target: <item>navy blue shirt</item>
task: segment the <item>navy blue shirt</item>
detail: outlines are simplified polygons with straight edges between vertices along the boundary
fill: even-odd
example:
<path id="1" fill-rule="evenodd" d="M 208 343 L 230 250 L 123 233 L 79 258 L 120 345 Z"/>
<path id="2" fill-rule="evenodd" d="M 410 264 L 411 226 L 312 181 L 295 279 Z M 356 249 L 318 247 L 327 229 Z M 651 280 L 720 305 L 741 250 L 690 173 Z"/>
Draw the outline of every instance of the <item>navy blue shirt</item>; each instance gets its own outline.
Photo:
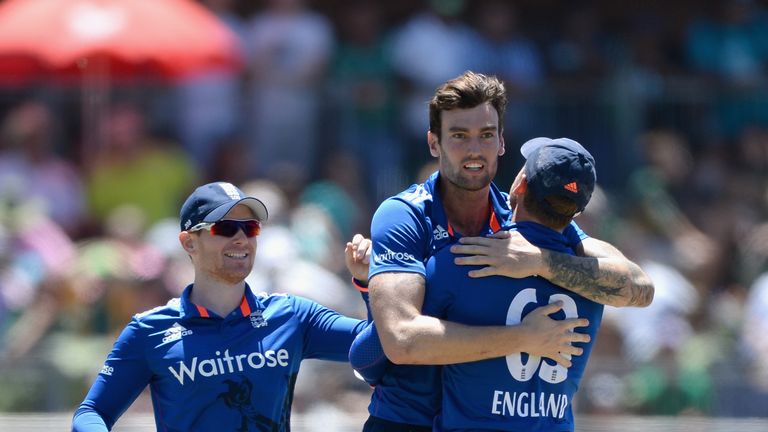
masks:
<path id="1" fill-rule="evenodd" d="M 444 366 L 442 375 L 443 397 L 441 414 L 438 424 L 443 431 L 574 431 L 572 401 L 587 363 L 602 318 L 603 306 L 555 285 L 540 277 L 530 277 L 519 279 L 495 276 L 474 279 L 467 276 L 467 268 L 461 268 L 452 263 L 456 256 L 445 248 L 432 257 L 427 263 L 427 286 L 423 312 L 453 322 L 479 326 L 516 325 L 533 309 L 557 301 L 564 302 L 563 310 L 553 315 L 553 319 L 574 318 L 588 318 L 590 325 L 575 331 L 590 334 L 592 342 L 574 344 L 584 349 L 583 355 L 572 358 L 572 366 L 566 369 L 552 360 L 520 353 L 492 359 Z M 571 244 L 563 234 L 531 221 L 511 225 L 535 246 L 573 255 Z"/>
<path id="2" fill-rule="evenodd" d="M 191 302 L 189 297 L 193 286 L 189 285 L 180 298 L 171 300 L 167 305 L 136 315 L 120 335 L 89 392 L 75 414 L 72 427 L 76 431 L 103 431 L 111 427 L 148 384 L 150 388 L 157 430 L 167 431 L 257 430 L 290 431 L 290 410 L 294 386 L 301 361 L 310 358 L 347 361 L 350 344 L 367 322 L 345 317 L 308 299 L 289 295 L 255 295 L 247 285 L 240 307 L 225 317 L 219 317 L 213 312 Z"/>
<path id="3" fill-rule="evenodd" d="M 415 184 L 399 194 L 384 201 L 377 210 L 373 218 L 371 228 L 372 252 L 369 279 L 380 273 L 389 272 L 409 272 L 423 275 L 431 286 L 425 266 L 430 257 L 453 242 L 454 231 L 445 213 L 437 187 L 439 176 L 437 171 L 421 184 Z M 377 382 L 369 406 L 369 413 L 373 416 L 394 422 L 415 425 L 430 426 L 440 407 L 440 367 L 419 365 L 389 365 L 384 374 Z M 501 192 L 493 182 L 490 187 L 489 200 L 491 216 L 486 227 L 479 235 L 489 235 L 499 230 L 511 217 L 507 193 Z M 372 346 L 380 347 L 376 332 L 363 332 L 360 337 L 377 339 L 353 345 L 350 357 L 354 356 L 356 347 L 364 347 L 369 351 Z M 566 236 L 573 245 L 577 244 L 587 236 L 574 224 L 566 229 Z M 468 269 L 458 267 L 457 271 L 466 273 Z"/>

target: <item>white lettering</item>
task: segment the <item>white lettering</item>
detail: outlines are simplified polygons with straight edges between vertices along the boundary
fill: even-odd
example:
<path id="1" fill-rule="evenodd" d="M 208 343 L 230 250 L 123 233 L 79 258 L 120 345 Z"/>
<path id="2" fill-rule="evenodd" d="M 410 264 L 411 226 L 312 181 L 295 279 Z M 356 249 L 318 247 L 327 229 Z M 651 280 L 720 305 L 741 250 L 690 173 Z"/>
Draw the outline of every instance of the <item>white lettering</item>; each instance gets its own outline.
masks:
<path id="1" fill-rule="evenodd" d="M 494 394 L 492 404 L 492 411 L 491 409 L 492 414 L 502 414 L 502 412 L 498 410 L 500 405 L 501 407 L 502 403 L 502 402 L 499 397 L 503 395 L 505 393 L 500 391 L 496 390 L 498 391 L 494 391 Z"/>
<path id="2" fill-rule="evenodd" d="M 216 360 L 218 367 L 218 372 L 219 374 L 223 374 L 224 373 L 224 369 L 223 365 L 222 360 L 221 358 L 217 358 Z M 222 354 L 218 351 L 215 352 L 216 356 L 220 356 Z"/>
<path id="3" fill-rule="evenodd" d="M 213 359 L 208 359 L 200 362 L 199 368 L 199 372 L 202 376 L 207 377 L 213 376 L 217 375 L 216 371 L 216 367 L 215 363 Z M 206 371 L 204 368 L 206 365 L 210 365 L 210 370 Z"/>
<path id="4" fill-rule="evenodd" d="M 556 399 L 554 394 L 550 394 L 549 397 L 548 401 L 547 410 L 542 414 L 545 416 L 549 416 L 551 412 L 553 414 L 551 415 L 556 415 L 559 409 L 559 399 Z"/>
<path id="5" fill-rule="evenodd" d="M 280 366 L 287 367 L 289 364 L 288 360 L 289 358 L 289 354 L 287 350 L 285 349 L 280 349 L 277 353 L 277 357 L 278 363 Z"/>
<path id="6" fill-rule="evenodd" d="M 561 407 L 557 417 L 562 418 L 564 418 L 563 417 L 565 413 L 566 407 L 568 404 L 568 400 L 566 396 L 567 395 L 561 395 Z"/>
<path id="7" fill-rule="evenodd" d="M 523 364 L 522 353 L 516 353 L 505 356 L 510 375 L 518 381 L 525 382 L 533 377 L 537 369 L 539 378 L 544 381 L 555 384 L 565 381 L 568 375 L 568 369 L 558 364 L 550 365 L 546 360 L 542 361 L 540 356 L 528 355 L 528 361 Z M 536 290 L 532 288 L 527 288 L 518 293 L 512 301 L 508 309 L 506 325 L 515 325 L 520 323 L 523 317 L 522 313 L 526 305 L 537 302 Z M 566 318 L 578 318 L 577 305 L 572 298 L 564 294 L 555 294 L 549 297 L 549 304 L 559 300 L 563 303 L 563 309 Z M 568 354 L 564 354 L 567 359 L 572 357 Z"/>
<path id="8" fill-rule="evenodd" d="M 553 394 L 541 392 L 509 392 L 498 390 L 494 390 L 492 398 L 491 413 L 495 415 L 522 417 L 545 417 L 558 418 L 562 419 L 565 415 L 567 406 L 569 401 L 567 394 Z"/>
<path id="9" fill-rule="evenodd" d="M 374 255 L 374 260 L 377 262 L 383 262 L 391 260 L 406 261 L 415 261 L 415 256 L 411 254 L 400 252 L 395 252 L 388 250 L 384 254 Z"/>
<path id="10" fill-rule="evenodd" d="M 512 395 L 511 393 L 505 392 L 504 404 L 505 410 L 505 415 L 514 415 L 516 400 Z"/>
<path id="11" fill-rule="evenodd" d="M 263 367 L 265 362 L 264 357 L 261 353 L 257 352 L 252 352 L 254 353 L 249 354 L 247 359 L 250 366 L 255 369 L 259 369 Z M 256 357 L 259 359 L 259 363 L 254 365 L 253 360 L 254 357 Z"/>
<path id="12" fill-rule="evenodd" d="M 187 367 L 184 362 L 179 362 L 179 372 L 177 373 L 175 369 L 171 367 L 168 368 L 180 383 L 182 385 L 184 385 L 184 376 L 189 377 L 191 381 L 195 381 L 195 373 L 197 362 L 197 357 L 193 357 L 192 362 L 191 369 Z"/>
<path id="13" fill-rule="evenodd" d="M 531 417 L 538 417 L 540 412 L 541 412 L 541 405 L 539 405 L 539 409 L 540 410 L 536 411 L 536 393 L 531 392 Z"/>
<path id="14" fill-rule="evenodd" d="M 264 353 L 267 360 L 267 366 L 270 367 L 275 367 L 277 363 L 275 357 L 275 352 L 273 351 L 268 351 Z"/>
<path id="15" fill-rule="evenodd" d="M 519 397 L 517 407 L 517 412 L 518 416 L 525 417 L 529 416 L 528 415 L 528 406 L 524 400 L 523 399 L 528 397 L 528 393 L 522 393 Z"/>
<path id="16" fill-rule="evenodd" d="M 232 365 L 232 363 L 233 357 L 230 356 L 228 350 L 225 350 L 223 360 L 227 362 L 228 367 L 228 371 L 229 373 L 233 373 L 234 371 Z"/>
<path id="17" fill-rule="evenodd" d="M 190 366 L 180 360 L 178 368 L 170 366 L 168 368 L 174 377 L 178 380 L 182 386 L 185 382 L 185 378 L 194 383 L 196 374 L 206 377 L 216 376 L 222 374 L 240 372 L 244 371 L 243 359 L 245 359 L 248 366 L 253 369 L 259 369 L 266 366 L 270 368 L 281 367 L 288 367 L 290 363 L 289 358 L 289 352 L 285 349 L 281 349 L 277 351 L 272 350 L 268 350 L 263 354 L 259 352 L 253 352 L 249 354 L 239 354 L 232 357 L 226 349 L 222 357 L 221 351 L 214 352 L 217 357 L 198 361 L 198 357 L 193 357 Z M 238 365 L 234 368 L 233 361 Z"/>

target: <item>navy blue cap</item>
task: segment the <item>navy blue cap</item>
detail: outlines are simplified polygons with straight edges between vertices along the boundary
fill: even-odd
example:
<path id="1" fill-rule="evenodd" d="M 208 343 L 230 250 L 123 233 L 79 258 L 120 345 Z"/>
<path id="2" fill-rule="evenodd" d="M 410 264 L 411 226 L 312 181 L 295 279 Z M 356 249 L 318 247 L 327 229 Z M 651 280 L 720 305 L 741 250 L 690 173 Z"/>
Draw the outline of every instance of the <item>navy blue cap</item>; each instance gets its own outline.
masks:
<path id="1" fill-rule="evenodd" d="M 579 212 L 584 210 L 590 199 L 594 189 L 596 181 L 595 161 L 591 154 L 576 141 L 566 138 L 551 139 L 544 136 L 527 141 L 521 148 L 522 155 L 526 158 L 525 169 L 528 186 L 536 199 L 541 201 L 550 196 L 561 196 L 572 200 L 576 203 Z"/>
<path id="2" fill-rule="evenodd" d="M 230 183 L 224 182 L 214 182 L 198 187 L 187 199 L 182 206 L 180 214 L 182 232 L 202 223 L 210 223 L 219 221 L 236 205 L 241 204 L 250 208 L 254 213 L 257 219 L 263 222 L 268 219 L 268 212 L 263 202 L 253 197 L 246 196 L 243 191 Z"/>

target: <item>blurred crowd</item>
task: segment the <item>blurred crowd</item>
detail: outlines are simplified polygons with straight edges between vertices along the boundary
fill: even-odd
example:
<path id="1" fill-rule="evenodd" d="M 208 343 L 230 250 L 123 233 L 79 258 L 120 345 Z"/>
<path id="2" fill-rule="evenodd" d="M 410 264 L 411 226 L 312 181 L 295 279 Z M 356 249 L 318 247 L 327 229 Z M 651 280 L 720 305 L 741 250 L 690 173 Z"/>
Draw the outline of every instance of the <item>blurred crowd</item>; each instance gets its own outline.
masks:
<path id="1" fill-rule="evenodd" d="M 115 82 L 99 121 L 83 131 L 82 89 L 39 83 L 0 89 L 0 411 L 68 411 L 80 401 L 116 335 L 132 315 L 176 297 L 191 279 L 191 265 L 178 244 L 178 208 L 190 191 L 207 180 L 229 180 L 266 203 L 271 217 L 260 238 L 254 271 L 248 281 L 256 291 L 299 293 L 350 315 L 364 317 L 365 311 L 344 270 L 343 245 L 356 232 L 368 233 L 369 218 L 380 201 L 433 171 L 426 144 L 427 101 L 438 84 L 469 69 L 501 77 L 511 93 L 504 137 L 510 150 L 533 136 L 570 137 L 582 142 L 596 157 L 600 189 L 577 222 L 591 235 L 614 243 L 651 275 L 657 288 L 654 303 L 647 309 L 608 309 L 578 400 L 577 412 L 751 416 L 768 415 L 768 234 L 768 3 L 755 0 L 612 2 L 608 1 L 400 0 L 261 0 L 200 0 L 237 34 L 245 64 L 243 70 L 214 70 L 170 82 L 150 78 Z M 364 410 L 370 390 L 346 366 L 308 362 L 297 386 L 295 410 Z M 513 150 L 503 157 L 497 182 L 506 189 L 522 162 Z"/>

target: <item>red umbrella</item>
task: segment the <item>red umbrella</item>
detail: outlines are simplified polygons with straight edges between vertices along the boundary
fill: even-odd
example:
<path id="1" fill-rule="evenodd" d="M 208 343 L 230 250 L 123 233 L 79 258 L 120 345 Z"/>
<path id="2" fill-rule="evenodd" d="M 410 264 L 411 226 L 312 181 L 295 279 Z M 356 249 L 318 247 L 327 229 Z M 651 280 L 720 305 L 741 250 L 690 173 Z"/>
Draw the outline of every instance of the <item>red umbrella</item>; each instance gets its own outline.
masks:
<path id="1" fill-rule="evenodd" d="M 158 75 L 174 77 L 216 67 L 236 68 L 241 65 L 237 41 L 233 33 L 207 9 L 191 0 L 7 0 L 0 3 L 0 75 L 6 79 L 21 71 L 29 74 L 33 67 L 52 76 L 65 76 L 92 66 L 94 62 L 102 62 L 100 69 L 106 68 L 111 76 Z"/>
<path id="2" fill-rule="evenodd" d="M 97 133 L 108 104 L 110 81 L 116 78 L 176 78 L 212 69 L 239 69 L 242 65 L 238 41 L 233 32 L 210 11 L 192 0 L 0 0 L 0 83 L 11 84 L 78 79 L 82 89 L 82 145 L 86 165 L 105 146 L 98 142 Z"/>

